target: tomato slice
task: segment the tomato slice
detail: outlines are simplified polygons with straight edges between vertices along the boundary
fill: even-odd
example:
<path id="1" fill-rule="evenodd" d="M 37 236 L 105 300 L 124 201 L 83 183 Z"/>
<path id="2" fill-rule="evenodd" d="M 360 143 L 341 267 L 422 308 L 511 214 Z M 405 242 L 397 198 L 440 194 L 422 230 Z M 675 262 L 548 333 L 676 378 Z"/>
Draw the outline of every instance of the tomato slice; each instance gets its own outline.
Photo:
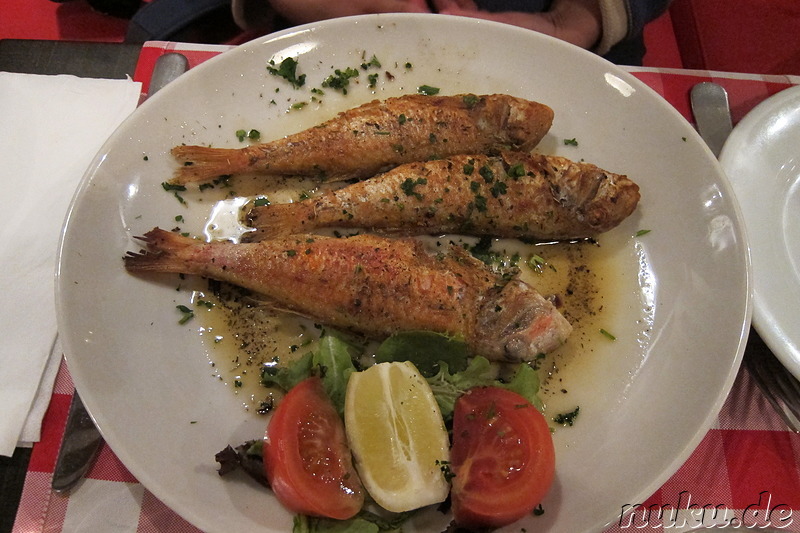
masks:
<path id="1" fill-rule="evenodd" d="M 267 429 L 263 452 L 266 475 L 278 500 L 291 511 L 302 514 L 340 519 L 347 519 L 359 512 L 364 502 L 364 493 L 359 476 L 353 467 L 351 453 L 347 443 L 343 422 L 325 392 L 321 380 L 317 377 L 310 377 L 298 384 L 287 393 L 272 416 Z"/>
<path id="2" fill-rule="evenodd" d="M 499 387 L 483 387 L 472 389 L 460 397 L 455 404 L 453 424 L 453 446 L 451 452 L 451 469 L 455 475 L 451 489 L 452 507 L 456 523 L 468 527 L 480 528 L 484 527 L 497 528 L 514 522 L 531 512 L 541 502 L 553 481 L 555 466 L 555 453 L 549 427 L 543 415 L 521 395 Z"/>

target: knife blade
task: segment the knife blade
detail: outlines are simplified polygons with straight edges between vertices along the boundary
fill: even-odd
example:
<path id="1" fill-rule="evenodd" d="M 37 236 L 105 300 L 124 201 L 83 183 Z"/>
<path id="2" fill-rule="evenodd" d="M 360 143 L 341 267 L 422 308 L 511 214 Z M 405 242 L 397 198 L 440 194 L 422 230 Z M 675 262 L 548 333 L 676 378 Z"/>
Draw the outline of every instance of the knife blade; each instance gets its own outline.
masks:
<path id="1" fill-rule="evenodd" d="M 85 407 L 76 389 L 73 395 L 67 416 L 67 420 L 52 479 L 51 487 L 54 492 L 58 493 L 70 490 L 81 480 L 91 466 L 104 440 Z M 148 88 L 148 98 L 172 81 L 188 70 L 188 59 L 180 53 L 168 53 L 159 57 L 156 61 Z"/>
<path id="2" fill-rule="evenodd" d="M 96 455 L 103 442 L 103 438 L 83 404 L 76 390 L 73 395 L 68 414 L 64 436 L 60 447 L 51 485 L 54 492 L 64 492 L 75 486 L 91 466 Z"/>

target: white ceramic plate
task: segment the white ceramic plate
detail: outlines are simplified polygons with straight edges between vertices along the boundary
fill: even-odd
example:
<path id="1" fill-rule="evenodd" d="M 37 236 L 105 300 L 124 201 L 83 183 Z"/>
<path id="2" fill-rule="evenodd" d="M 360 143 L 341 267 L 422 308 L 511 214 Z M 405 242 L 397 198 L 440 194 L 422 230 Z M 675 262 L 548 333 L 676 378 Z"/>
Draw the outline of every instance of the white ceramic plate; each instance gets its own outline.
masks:
<path id="1" fill-rule="evenodd" d="M 720 161 L 733 186 L 746 221 L 752 259 L 754 282 L 754 307 L 753 324 L 771 350 L 796 377 L 800 378 L 800 323 L 796 311 L 800 297 L 800 187 L 800 86 L 780 92 L 761 103 L 743 118 L 735 128 L 726 142 L 720 155 Z"/>
<path id="2" fill-rule="evenodd" d="M 108 443 L 133 474 L 162 501 L 205 531 L 288 531 L 292 519 L 267 492 L 250 482 L 219 478 L 213 456 L 220 448 L 262 435 L 265 420 L 244 412 L 239 401 L 215 380 L 195 329 L 177 325 L 176 305 L 186 303 L 189 296 L 174 285 L 130 275 L 123 268 L 121 256 L 140 247 L 131 238 L 155 226 L 174 228 L 176 215 L 183 215 L 182 230 L 199 233 L 211 205 L 192 201 L 185 207 L 160 187 L 175 167 L 167 151 L 179 143 L 212 143 L 223 146 L 240 146 L 233 133 L 240 128 L 258 128 L 265 140 L 296 131 L 370 99 L 413 92 L 422 84 L 440 87 L 444 94 L 504 92 L 546 103 L 555 109 L 556 121 L 539 150 L 585 160 L 630 176 L 641 185 L 642 199 L 639 210 L 605 238 L 617 290 L 607 296 L 607 329 L 618 337 L 599 346 L 561 374 L 569 388 L 567 405 L 581 405 L 580 420 L 574 427 L 556 430 L 557 476 L 542 516 L 525 519 L 528 530 L 572 533 L 598 530 L 619 519 L 620 511 L 645 500 L 683 463 L 712 423 L 735 378 L 749 325 L 749 265 L 741 218 L 722 170 L 690 125 L 669 104 L 625 71 L 581 49 L 511 26 L 441 16 L 383 15 L 337 20 L 290 30 L 253 41 L 195 68 L 143 104 L 107 142 L 80 187 L 65 225 L 58 281 L 59 326 L 74 381 Z M 383 65 L 378 86 L 370 90 L 364 72 L 346 97 L 327 89 L 321 105 L 313 102 L 300 111 L 286 111 L 294 101 L 307 101 L 334 68 L 356 67 L 374 54 Z M 300 72 L 307 73 L 306 87 L 296 90 L 266 71 L 267 62 L 296 56 Z M 414 524 L 417 530 L 441 531 L 448 520 L 433 512 Z M 652 230 L 642 237 L 633 237 L 639 228 Z M 579 146 L 566 145 L 563 140 L 575 138 Z"/>

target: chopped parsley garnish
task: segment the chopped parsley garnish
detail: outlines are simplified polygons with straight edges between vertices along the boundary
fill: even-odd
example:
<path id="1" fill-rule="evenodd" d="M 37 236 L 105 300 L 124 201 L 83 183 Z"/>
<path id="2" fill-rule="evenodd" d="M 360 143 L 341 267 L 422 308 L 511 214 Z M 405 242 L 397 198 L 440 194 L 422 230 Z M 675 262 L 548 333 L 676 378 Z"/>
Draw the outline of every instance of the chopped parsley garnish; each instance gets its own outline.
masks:
<path id="1" fill-rule="evenodd" d="M 578 146 L 578 142 L 575 137 L 571 139 L 564 139 L 563 143 L 565 144 L 563 145 Z"/>
<path id="2" fill-rule="evenodd" d="M 463 96 L 463 101 L 465 105 L 468 109 L 472 109 L 480 100 L 480 99 L 477 95 L 471 94 L 467 94 Z"/>
<path id="3" fill-rule="evenodd" d="M 239 141 L 242 142 L 247 139 L 254 141 L 258 141 L 260 138 L 260 131 L 253 129 L 248 130 L 240 129 L 235 133 Z"/>
<path id="4" fill-rule="evenodd" d="M 492 186 L 490 190 L 494 198 L 498 198 L 500 196 L 506 194 L 507 190 L 507 186 L 505 182 L 497 181 Z"/>
<path id="5" fill-rule="evenodd" d="M 186 323 L 194 317 L 194 311 L 188 307 L 183 305 L 177 305 L 176 307 L 182 314 L 182 316 L 178 323 L 182 325 Z"/>
<path id="6" fill-rule="evenodd" d="M 637 231 L 634 236 L 637 237 L 639 237 L 647 234 L 652 230 L 647 229 L 644 229 Z"/>
<path id="7" fill-rule="evenodd" d="M 516 163 L 509 168 L 507 172 L 508 176 L 516 180 L 517 179 L 525 175 L 525 169 L 523 163 Z"/>
<path id="8" fill-rule="evenodd" d="M 178 192 L 186 191 L 186 187 L 184 185 L 172 184 L 166 182 L 162 182 L 162 187 L 165 191 L 172 192 L 177 200 L 182 204 L 185 205 L 187 204 L 186 200 Z"/>
<path id="9" fill-rule="evenodd" d="M 438 94 L 440 92 L 440 88 L 435 87 L 428 85 L 423 85 L 418 87 L 418 93 L 430 96 Z"/>
<path id="10" fill-rule="evenodd" d="M 423 185 L 427 184 L 427 178 L 419 178 L 415 180 L 411 178 L 407 178 L 400 186 L 401 190 L 408 196 L 413 196 L 419 200 L 422 200 L 422 195 L 414 190 L 417 185 Z"/>
<path id="11" fill-rule="evenodd" d="M 231 175 L 223 175 L 215 179 L 211 182 L 215 185 L 219 185 L 221 187 L 230 187 L 229 180 L 231 177 Z"/>
<path id="12" fill-rule="evenodd" d="M 275 63 L 272 59 L 267 67 L 267 71 L 271 74 L 281 77 L 288 81 L 294 88 L 302 87 L 305 83 L 306 75 L 304 74 L 297 76 L 297 69 L 298 63 L 294 58 L 288 57 L 283 60 L 277 68 L 274 67 Z"/>
<path id="13" fill-rule="evenodd" d="M 375 55 L 373 55 L 369 62 L 365 62 L 361 64 L 361 69 L 366 70 L 371 67 L 380 68 L 382 66 L 380 62 Z"/>
<path id="14" fill-rule="evenodd" d="M 552 419 L 558 424 L 566 426 L 573 426 L 577 417 L 579 413 L 580 408 L 578 405 L 573 411 L 565 413 L 559 414 Z"/>
<path id="15" fill-rule="evenodd" d="M 530 268 L 536 272 L 541 273 L 545 264 L 546 264 L 546 260 L 538 255 L 534 254 L 528 259 L 527 264 Z"/>
<path id="16" fill-rule="evenodd" d="M 375 88 L 377 84 L 378 77 L 378 73 L 368 74 L 368 84 L 370 88 Z"/>
<path id="17" fill-rule="evenodd" d="M 609 340 L 614 341 L 616 340 L 616 337 L 605 329 L 601 328 L 599 331 L 602 335 L 609 339 Z"/>
<path id="18" fill-rule="evenodd" d="M 350 79 L 359 76 L 358 70 L 348 67 L 343 71 L 340 69 L 335 69 L 333 74 L 329 76 L 322 82 L 322 86 L 324 87 L 342 91 L 343 94 L 347 94 L 347 88 L 350 82 Z"/>
<path id="19" fill-rule="evenodd" d="M 167 182 L 162 182 L 162 188 L 166 191 L 186 191 L 186 187 L 183 185 L 175 184 L 171 184 Z"/>
<path id="20" fill-rule="evenodd" d="M 257 197 L 254 201 L 254 206 L 258 207 L 261 206 L 265 206 L 270 205 L 270 200 L 266 197 Z"/>
<path id="21" fill-rule="evenodd" d="M 492 182 L 494 179 L 494 173 L 491 168 L 487 165 L 483 165 L 479 170 L 479 174 L 484 178 L 484 180 L 487 184 Z"/>

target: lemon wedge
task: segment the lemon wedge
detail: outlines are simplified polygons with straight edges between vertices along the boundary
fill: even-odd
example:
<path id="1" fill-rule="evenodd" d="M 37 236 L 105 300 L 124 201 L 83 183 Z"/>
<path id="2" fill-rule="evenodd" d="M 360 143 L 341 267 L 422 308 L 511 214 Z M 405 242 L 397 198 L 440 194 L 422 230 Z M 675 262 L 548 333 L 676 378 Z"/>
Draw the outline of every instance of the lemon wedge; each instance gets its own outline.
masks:
<path id="1" fill-rule="evenodd" d="M 439 407 L 427 382 L 411 362 L 389 362 L 374 365 L 366 370 L 351 375 L 347 386 L 344 415 L 347 438 L 354 456 L 356 468 L 367 491 L 380 506 L 392 512 L 402 512 L 445 501 L 449 491 L 449 485 L 441 468 L 449 462 L 449 440 Z"/>

